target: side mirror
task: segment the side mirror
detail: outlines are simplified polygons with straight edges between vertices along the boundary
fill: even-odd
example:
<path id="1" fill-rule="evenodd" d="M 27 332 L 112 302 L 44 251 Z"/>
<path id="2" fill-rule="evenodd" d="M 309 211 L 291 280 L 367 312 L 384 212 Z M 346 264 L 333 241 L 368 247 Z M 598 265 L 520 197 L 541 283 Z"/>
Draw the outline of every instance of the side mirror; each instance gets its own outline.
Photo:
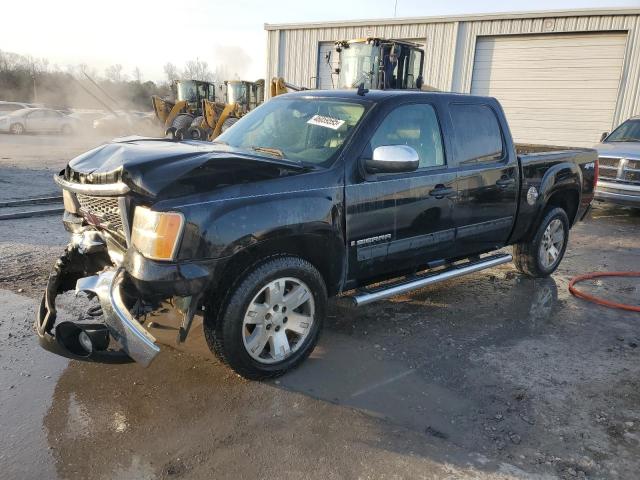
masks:
<path id="1" fill-rule="evenodd" d="M 603 142 L 605 139 L 609 134 L 608 132 L 603 132 L 600 138 L 600 142 Z"/>
<path id="2" fill-rule="evenodd" d="M 406 145 L 390 145 L 386 146 L 380 146 L 374 149 L 372 159 L 367 159 L 365 164 L 367 170 L 371 173 L 402 173 L 415 171 L 419 166 L 419 156 L 415 149 Z"/>

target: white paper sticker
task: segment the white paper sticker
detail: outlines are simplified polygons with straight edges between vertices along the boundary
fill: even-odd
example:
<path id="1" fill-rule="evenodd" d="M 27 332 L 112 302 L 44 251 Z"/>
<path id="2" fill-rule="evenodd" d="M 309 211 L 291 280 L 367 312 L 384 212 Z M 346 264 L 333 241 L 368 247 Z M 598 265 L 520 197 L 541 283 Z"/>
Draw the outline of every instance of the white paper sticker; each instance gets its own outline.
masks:
<path id="1" fill-rule="evenodd" d="M 332 129 L 337 130 L 342 127 L 345 123 L 345 121 L 336 118 L 318 115 L 314 115 L 311 119 L 307 121 L 307 123 Z"/>

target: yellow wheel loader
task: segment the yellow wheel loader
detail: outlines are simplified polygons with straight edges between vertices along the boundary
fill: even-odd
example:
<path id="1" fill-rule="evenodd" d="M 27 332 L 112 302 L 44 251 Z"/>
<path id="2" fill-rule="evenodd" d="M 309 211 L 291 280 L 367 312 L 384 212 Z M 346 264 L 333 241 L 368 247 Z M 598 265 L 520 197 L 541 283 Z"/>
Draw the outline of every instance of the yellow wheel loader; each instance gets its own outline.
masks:
<path id="1" fill-rule="evenodd" d="M 152 96 L 152 103 L 156 116 L 163 126 L 165 136 L 179 140 L 186 137 L 191 126 L 205 126 L 203 108 L 203 101 L 215 102 L 215 85 L 209 82 L 193 80 L 179 80 L 175 82 L 176 100 L 173 101 L 156 96 Z"/>
<path id="2" fill-rule="evenodd" d="M 226 89 L 225 95 L 226 99 L 225 103 L 217 102 L 212 102 L 207 100 L 203 101 L 204 124 L 200 126 L 192 125 L 188 130 L 188 137 L 192 139 L 213 140 L 221 133 L 231 126 L 244 115 L 258 106 L 264 101 L 264 80 L 260 80 L 253 82 L 238 80 L 224 81 Z"/>
<path id="3" fill-rule="evenodd" d="M 410 41 L 376 38 L 365 39 L 347 40 L 335 42 L 335 52 L 338 56 L 338 61 L 332 65 L 332 87 L 339 89 L 361 88 L 366 89 L 409 89 L 436 90 L 424 84 L 422 73 L 424 64 L 424 51 L 421 46 Z M 272 78 L 270 92 L 272 97 L 285 93 L 290 90 L 298 91 L 308 89 L 288 83 L 282 78 Z M 326 60 L 331 66 L 331 55 L 327 55 Z"/>

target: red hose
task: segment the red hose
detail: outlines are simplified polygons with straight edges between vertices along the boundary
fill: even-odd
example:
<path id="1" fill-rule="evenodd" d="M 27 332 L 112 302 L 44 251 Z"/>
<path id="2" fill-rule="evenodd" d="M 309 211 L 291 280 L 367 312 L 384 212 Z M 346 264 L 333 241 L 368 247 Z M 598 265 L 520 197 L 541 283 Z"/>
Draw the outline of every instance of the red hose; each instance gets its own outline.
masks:
<path id="1" fill-rule="evenodd" d="M 640 306 L 618 303 L 603 299 L 583 292 L 573 286 L 577 283 L 586 280 L 601 277 L 640 277 L 640 272 L 593 272 L 586 274 L 577 276 L 572 278 L 569 283 L 569 291 L 575 296 L 603 306 L 635 312 L 640 312 Z"/>

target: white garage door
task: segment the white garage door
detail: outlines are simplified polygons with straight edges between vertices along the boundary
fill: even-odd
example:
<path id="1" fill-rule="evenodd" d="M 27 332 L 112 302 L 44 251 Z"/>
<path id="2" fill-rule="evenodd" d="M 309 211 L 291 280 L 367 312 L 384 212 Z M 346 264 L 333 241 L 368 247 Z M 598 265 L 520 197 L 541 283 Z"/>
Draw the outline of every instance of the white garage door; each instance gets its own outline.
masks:
<path id="1" fill-rule="evenodd" d="M 622 68 L 626 38 L 625 33 L 583 34 L 480 37 L 476 46 L 471 93 L 496 97 L 503 104 L 515 142 L 575 146 L 591 146 L 599 140 L 601 133 L 611 130 Z"/>

